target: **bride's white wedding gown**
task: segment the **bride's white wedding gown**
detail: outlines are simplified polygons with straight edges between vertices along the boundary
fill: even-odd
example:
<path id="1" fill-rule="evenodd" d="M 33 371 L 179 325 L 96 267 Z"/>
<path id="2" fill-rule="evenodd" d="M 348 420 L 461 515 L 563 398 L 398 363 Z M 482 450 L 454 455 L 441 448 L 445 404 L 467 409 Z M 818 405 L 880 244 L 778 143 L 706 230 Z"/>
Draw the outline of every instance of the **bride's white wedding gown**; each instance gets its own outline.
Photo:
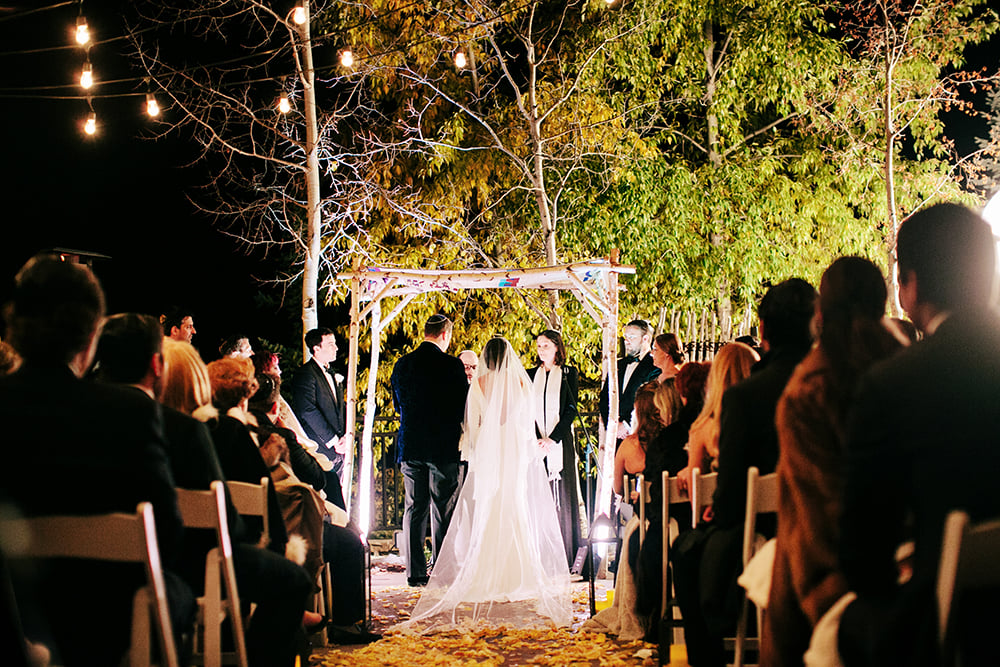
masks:
<path id="1" fill-rule="evenodd" d="M 538 447 L 535 433 L 531 382 L 509 344 L 505 340 L 506 352 L 496 368 L 490 369 L 485 359 L 480 359 L 479 373 L 470 386 L 462 444 L 462 455 L 469 463 L 469 471 L 433 572 L 405 628 L 423 631 L 471 623 L 533 627 L 569 625 L 572 619 L 570 580 L 556 511 L 542 463 L 544 452 Z"/>

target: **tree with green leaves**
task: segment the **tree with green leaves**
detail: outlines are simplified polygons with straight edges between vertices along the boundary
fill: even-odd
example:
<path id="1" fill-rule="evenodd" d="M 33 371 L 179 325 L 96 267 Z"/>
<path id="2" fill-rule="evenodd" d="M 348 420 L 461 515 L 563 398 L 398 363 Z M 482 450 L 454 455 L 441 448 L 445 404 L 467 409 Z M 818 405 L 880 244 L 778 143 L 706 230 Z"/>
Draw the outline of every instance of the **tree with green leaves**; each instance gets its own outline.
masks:
<path id="1" fill-rule="evenodd" d="M 965 66 L 965 46 L 983 42 L 997 30 L 1000 18 L 985 0 L 864 0 L 836 6 L 836 25 L 843 32 L 851 57 L 841 82 L 842 91 L 830 113 L 834 126 L 842 130 L 863 157 L 858 166 L 866 164 L 879 167 L 884 187 L 884 212 L 880 224 L 890 268 L 893 295 L 896 291 L 894 248 L 896 232 L 901 220 L 934 198 L 960 198 L 963 194 L 957 185 L 956 173 L 975 156 L 957 155 L 953 141 L 946 134 L 941 113 L 950 109 L 971 110 L 969 94 L 998 80 L 998 69 L 973 71 Z M 893 311 L 899 310 L 893 298 Z"/>

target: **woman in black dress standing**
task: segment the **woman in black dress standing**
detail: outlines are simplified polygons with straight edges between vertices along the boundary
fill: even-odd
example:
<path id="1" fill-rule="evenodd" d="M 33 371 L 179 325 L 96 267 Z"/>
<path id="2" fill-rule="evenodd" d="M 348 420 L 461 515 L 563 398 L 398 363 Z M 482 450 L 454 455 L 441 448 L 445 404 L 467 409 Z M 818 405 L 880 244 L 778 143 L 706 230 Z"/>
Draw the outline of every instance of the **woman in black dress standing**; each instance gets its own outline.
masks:
<path id="1" fill-rule="evenodd" d="M 566 365 L 567 355 L 561 333 L 547 329 L 539 335 L 536 342 L 538 365 L 527 370 L 534 387 L 536 433 L 540 447 L 546 451 L 545 464 L 557 509 L 568 565 L 572 565 L 581 542 L 581 524 L 578 485 L 578 465 L 572 425 L 577 413 L 578 373 L 576 368 Z"/>

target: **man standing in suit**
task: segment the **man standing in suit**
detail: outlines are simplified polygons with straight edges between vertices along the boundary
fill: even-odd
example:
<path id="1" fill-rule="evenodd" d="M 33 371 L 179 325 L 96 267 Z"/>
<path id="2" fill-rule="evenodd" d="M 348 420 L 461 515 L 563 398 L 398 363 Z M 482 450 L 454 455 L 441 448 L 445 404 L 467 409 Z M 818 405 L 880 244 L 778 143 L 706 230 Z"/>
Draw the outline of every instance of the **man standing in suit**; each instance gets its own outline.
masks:
<path id="1" fill-rule="evenodd" d="M 617 369 L 619 388 L 619 417 L 617 435 L 619 443 L 631 433 L 631 421 L 635 397 L 638 388 L 647 382 L 658 377 L 661 371 L 654 366 L 650 352 L 653 330 L 651 325 L 644 320 L 637 319 L 630 322 L 624 327 L 623 336 L 626 356 L 617 362 Z M 609 397 L 606 379 L 600 393 L 600 407 L 602 420 L 605 427 L 609 422 Z"/>
<path id="2" fill-rule="evenodd" d="M 428 578 L 424 546 L 429 510 L 432 530 L 433 556 L 436 560 L 451 518 L 458 484 L 459 449 L 468 385 L 463 362 L 446 353 L 451 341 L 453 324 L 445 315 L 437 314 L 428 319 L 424 328 L 425 339 L 418 348 L 398 359 L 391 377 L 394 403 L 401 420 L 397 443 L 397 460 L 403 473 L 405 490 L 404 537 L 407 548 L 407 579 L 410 586 L 426 585 Z"/>
<path id="3" fill-rule="evenodd" d="M 995 270 L 995 246 L 991 229 L 976 213 L 956 204 L 939 204 L 918 212 L 903 222 L 897 236 L 900 304 L 926 338 L 874 367 L 861 380 L 847 426 L 845 484 L 841 522 L 840 566 L 849 588 L 859 596 L 845 610 L 838 635 L 841 656 L 846 666 L 899 664 L 920 665 L 937 663 L 935 585 L 944 520 L 949 510 L 964 509 L 974 521 L 1000 516 L 1000 496 L 996 492 L 996 472 L 1000 467 L 1000 319 L 990 308 Z M 993 638 L 1000 616 L 992 595 L 964 594 L 957 608 L 960 625 L 956 638 L 963 665 L 997 664 L 997 653 Z M 895 548 L 908 534 L 915 542 L 911 580 L 898 585 Z"/>
<path id="4" fill-rule="evenodd" d="M 336 358 L 338 348 L 334 332 L 327 328 L 317 328 L 306 333 L 305 342 L 312 356 L 295 374 L 292 384 L 292 408 L 309 438 L 320 445 L 319 452 L 333 463 L 332 473 L 336 475 L 340 485 L 344 459 L 348 445 L 344 437 L 346 430 L 346 408 L 341 388 L 330 365 Z"/>
<path id="5" fill-rule="evenodd" d="M 4 424 L 4 465 L 0 467 L 0 503 L 23 515 L 134 513 L 139 502 L 150 501 L 153 506 L 161 558 L 165 569 L 175 566 L 183 529 L 165 446 L 159 408 L 154 402 L 132 390 L 94 384 L 81 379 L 92 363 L 105 307 L 104 294 L 95 276 L 84 266 L 41 256 L 31 259 L 17 275 L 11 301 L 6 306 L 7 339 L 25 361 L 18 371 L 0 379 L 0 417 Z M 38 572 L 35 578 L 15 576 L 26 635 L 43 641 L 54 649 L 54 664 L 101 665 L 118 664 L 129 642 L 133 593 L 146 582 L 142 566 L 83 561 L 54 565 Z M 175 634 L 190 632 L 195 606 L 190 589 L 169 572 L 164 572 Z"/>

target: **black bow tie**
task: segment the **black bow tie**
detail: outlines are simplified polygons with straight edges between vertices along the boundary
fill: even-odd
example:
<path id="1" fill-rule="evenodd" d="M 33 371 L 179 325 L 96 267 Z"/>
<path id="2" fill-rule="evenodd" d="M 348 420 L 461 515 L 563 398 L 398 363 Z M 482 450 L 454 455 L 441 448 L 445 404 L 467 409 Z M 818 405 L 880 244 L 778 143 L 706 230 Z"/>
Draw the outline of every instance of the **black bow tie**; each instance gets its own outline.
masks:
<path id="1" fill-rule="evenodd" d="M 626 364 L 635 363 L 639 362 L 639 357 L 634 355 L 627 355 L 623 358 L 626 362 Z"/>

